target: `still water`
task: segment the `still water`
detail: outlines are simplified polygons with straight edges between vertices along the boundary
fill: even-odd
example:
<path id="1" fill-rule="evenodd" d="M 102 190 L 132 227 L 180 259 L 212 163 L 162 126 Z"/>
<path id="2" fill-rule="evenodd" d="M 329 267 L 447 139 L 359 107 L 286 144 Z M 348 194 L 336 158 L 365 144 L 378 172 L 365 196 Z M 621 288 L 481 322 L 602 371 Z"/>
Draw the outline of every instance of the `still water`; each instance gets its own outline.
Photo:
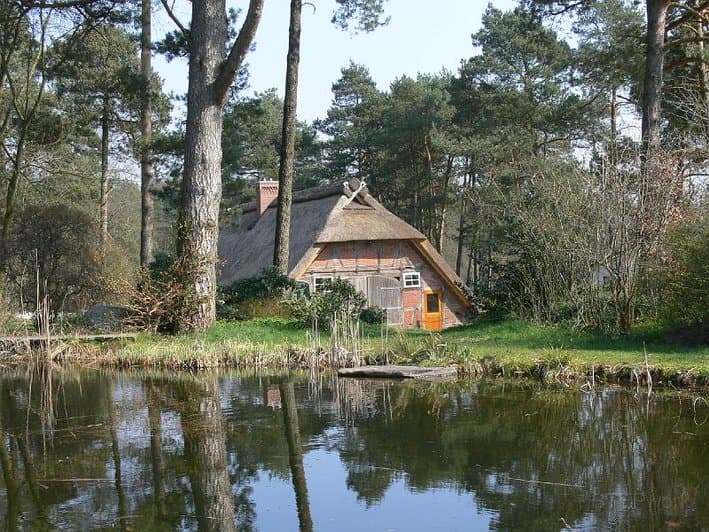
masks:
<path id="1" fill-rule="evenodd" d="M 120 530 L 364 530 L 368 531 L 459 530 L 659 530 L 668 529 L 709 530 L 709 404 L 693 395 L 656 395 L 649 398 L 632 390 L 604 389 L 592 393 L 495 382 L 429 383 L 340 380 L 333 376 L 259 376 L 238 374 L 118 373 L 54 370 L 0 373 L 0 525 L 3 529 Z"/>

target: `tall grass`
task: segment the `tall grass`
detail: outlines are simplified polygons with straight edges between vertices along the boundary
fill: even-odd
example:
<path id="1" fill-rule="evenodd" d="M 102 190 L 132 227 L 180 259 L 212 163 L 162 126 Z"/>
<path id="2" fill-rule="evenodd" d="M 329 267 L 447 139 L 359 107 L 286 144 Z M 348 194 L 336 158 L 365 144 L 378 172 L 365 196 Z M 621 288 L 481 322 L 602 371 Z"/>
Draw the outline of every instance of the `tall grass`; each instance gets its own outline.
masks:
<path id="1" fill-rule="evenodd" d="M 284 370 L 296 368 L 319 368 L 367 363 L 386 363 L 458 366 L 463 374 L 534 378 L 546 382 L 563 382 L 584 379 L 591 385 L 600 380 L 620 380 L 628 382 L 636 375 L 643 379 L 649 374 L 654 383 L 673 383 L 684 386 L 709 381 L 709 347 L 668 345 L 644 336 L 613 338 L 554 327 L 543 327 L 520 321 L 481 322 L 436 333 L 418 330 L 396 330 L 344 320 L 331 327 L 302 328 L 290 320 L 270 318 L 238 322 L 221 322 L 204 332 L 180 336 L 141 335 L 134 342 L 87 348 L 83 344 L 70 351 L 84 350 L 77 358 L 88 364 L 104 366 L 185 369 L 228 368 Z M 69 351 L 61 355 L 67 360 L 72 360 Z"/>

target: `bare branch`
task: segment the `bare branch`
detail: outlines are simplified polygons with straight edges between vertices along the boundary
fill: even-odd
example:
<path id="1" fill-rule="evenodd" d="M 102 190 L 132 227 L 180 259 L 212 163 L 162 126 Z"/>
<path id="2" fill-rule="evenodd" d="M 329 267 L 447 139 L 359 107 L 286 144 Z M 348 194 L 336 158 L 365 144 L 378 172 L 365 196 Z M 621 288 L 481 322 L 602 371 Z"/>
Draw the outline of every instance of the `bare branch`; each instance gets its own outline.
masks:
<path id="1" fill-rule="evenodd" d="M 577 8 L 589 3 L 589 0 L 577 0 L 569 3 L 559 2 L 559 9 L 552 9 L 553 2 L 550 2 L 548 6 L 548 11 L 547 11 L 550 16 L 556 16 L 560 15 L 565 14 L 574 10 Z"/>
<path id="2" fill-rule="evenodd" d="M 171 20 L 174 22 L 185 38 L 185 39 L 189 41 L 189 35 L 190 35 L 189 31 L 181 22 L 175 14 L 172 8 L 168 5 L 167 0 L 161 0 L 161 2 Z"/>
<path id="3" fill-rule="evenodd" d="M 702 43 L 709 42 L 709 36 L 705 37 L 691 37 L 675 39 L 667 42 L 664 47 L 665 51 L 683 44 L 689 44 Z"/>
<path id="4" fill-rule="evenodd" d="M 709 0 L 707 0 L 698 6 L 694 7 L 676 2 L 669 3 L 669 8 L 675 8 L 683 10 L 685 13 L 667 24 L 667 30 L 670 31 L 681 25 L 688 20 L 689 17 L 693 15 L 699 20 L 706 21 L 708 17 L 702 12 L 709 7 Z"/>
<path id="5" fill-rule="evenodd" d="M 263 10 L 263 0 L 250 0 L 248 11 L 242 27 L 236 40 L 229 53 L 213 86 L 214 96 L 219 103 L 223 104 L 229 89 L 238 71 L 241 66 L 254 38 Z"/>
<path id="6" fill-rule="evenodd" d="M 676 68 L 690 64 L 702 64 L 709 65 L 709 61 L 698 57 L 689 57 L 678 60 L 666 65 L 663 70 L 666 72 L 670 72 Z"/>

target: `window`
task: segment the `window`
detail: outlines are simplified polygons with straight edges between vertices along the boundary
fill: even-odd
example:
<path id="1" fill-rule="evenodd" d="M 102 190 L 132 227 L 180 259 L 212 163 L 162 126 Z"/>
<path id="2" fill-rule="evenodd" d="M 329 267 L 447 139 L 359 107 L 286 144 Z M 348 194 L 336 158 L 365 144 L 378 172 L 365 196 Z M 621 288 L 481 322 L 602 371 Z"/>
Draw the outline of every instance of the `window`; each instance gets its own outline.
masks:
<path id="1" fill-rule="evenodd" d="M 310 295 L 311 289 L 310 291 L 310 286 L 307 282 L 303 281 L 296 281 L 295 298 L 299 300 L 307 299 Z"/>
<path id="2" fill-rule="evenodd" d="M 420 287 L 421 285 L 420 272 L 403 272 L 403 287 L 406 288 Z"/>
<path id="3" fill-rule="evenodd" d="M 332 277 L 328 276 L 323 276 L 319 277 L 314 277 L 314 292 L 330 292 L 330 287 L 332 283 Z"/>
<path id="4" fill-rule="evenodd" d="M 439 294 L 435 292 L 426 294 L 426 313 L 440 313 L 440 305 Z"/>

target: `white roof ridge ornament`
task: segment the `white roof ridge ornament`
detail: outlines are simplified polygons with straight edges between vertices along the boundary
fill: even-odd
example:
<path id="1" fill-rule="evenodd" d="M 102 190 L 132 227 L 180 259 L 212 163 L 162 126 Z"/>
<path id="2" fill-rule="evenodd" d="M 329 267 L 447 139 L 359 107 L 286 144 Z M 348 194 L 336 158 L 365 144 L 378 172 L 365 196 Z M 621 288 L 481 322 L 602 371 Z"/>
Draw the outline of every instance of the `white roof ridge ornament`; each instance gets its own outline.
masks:
<path id="1" fill-rule="evenodd" d="M 348 181 L 347 185 L 352 189 L 352 185 L 358 186 L 356 185 L 357 181 L 359 184 L 358 188 L 352 191 L 353 193 L 346 200 L 342 205 L 340 209 L 343 209 L 353 201 L 359 194 L 362 190 L 366 188 L 366 183 L 364 179 L 359 180 L 355 178 Z"/>

